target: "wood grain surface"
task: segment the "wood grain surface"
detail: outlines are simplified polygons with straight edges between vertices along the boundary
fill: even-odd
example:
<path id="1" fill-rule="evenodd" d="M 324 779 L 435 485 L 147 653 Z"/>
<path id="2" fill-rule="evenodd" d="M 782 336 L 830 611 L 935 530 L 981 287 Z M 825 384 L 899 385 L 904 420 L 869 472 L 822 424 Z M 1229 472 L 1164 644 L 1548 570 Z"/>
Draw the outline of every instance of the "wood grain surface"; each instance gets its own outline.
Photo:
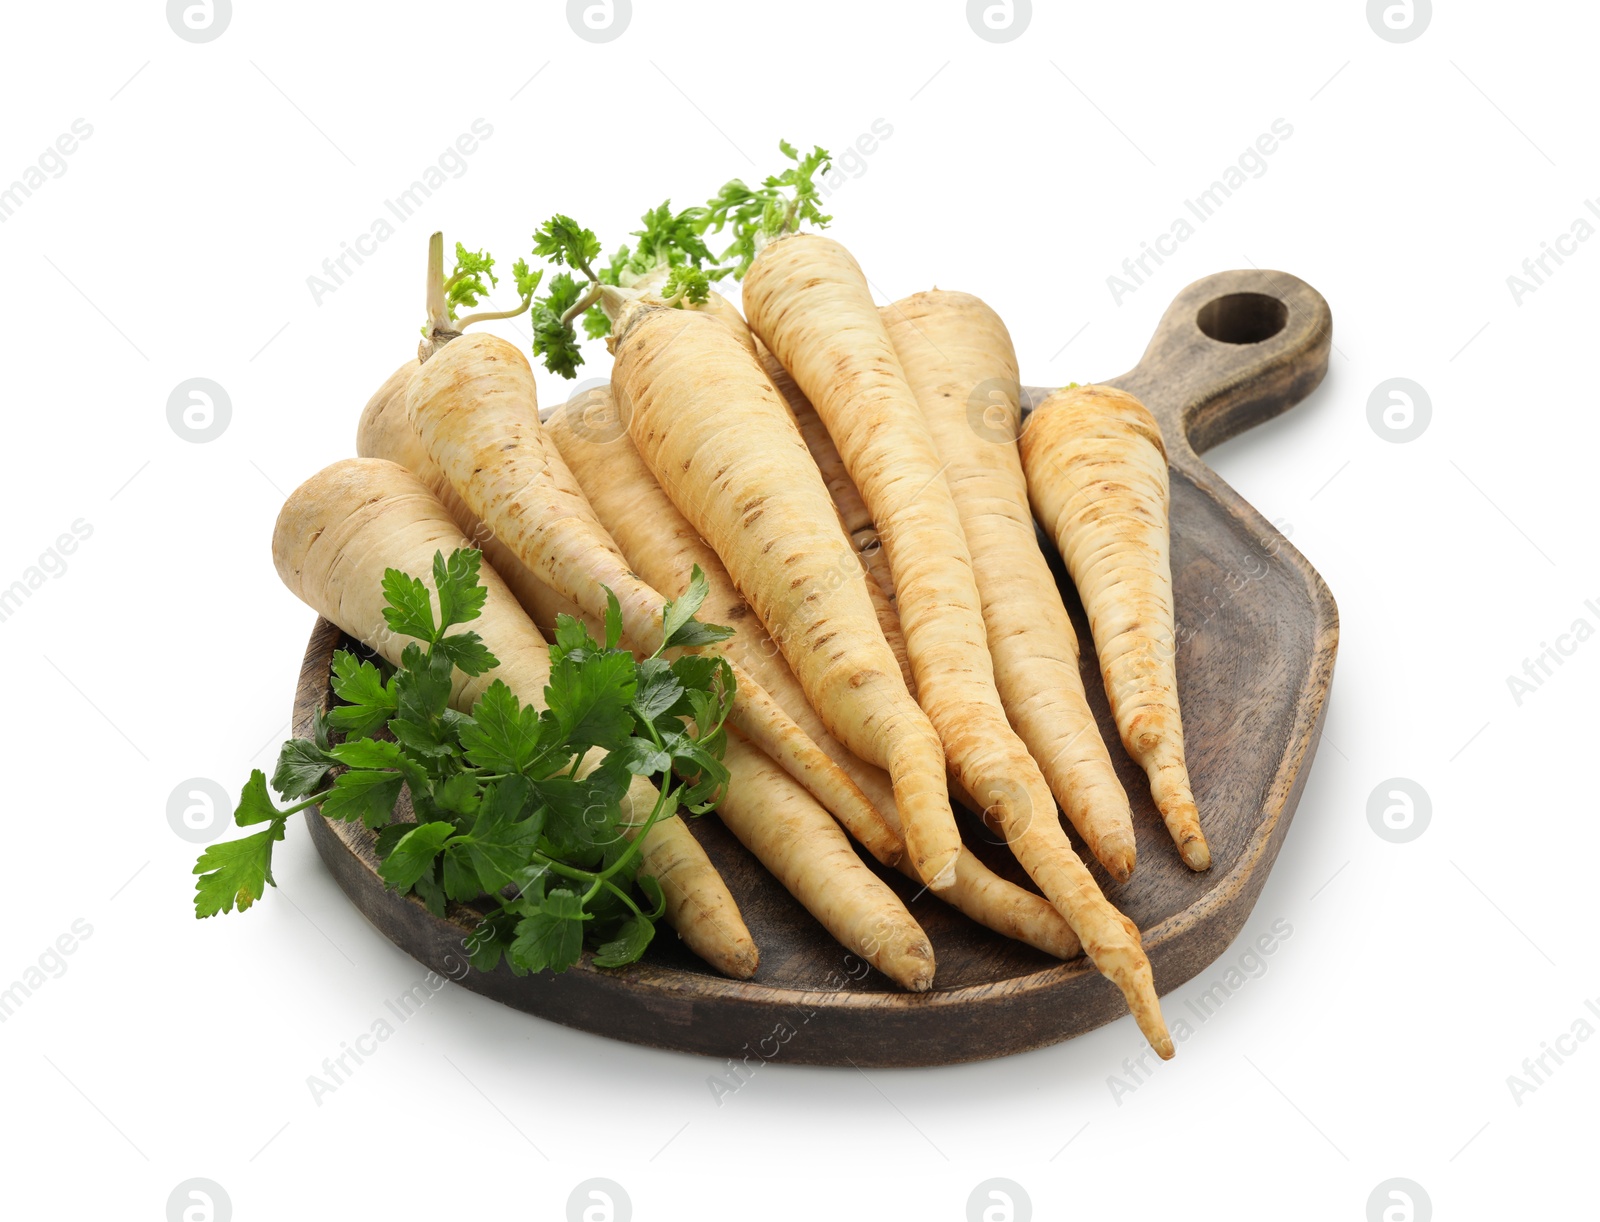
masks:
<path id="1" fill-rule="evenodd" d="M 1315 751 L 1332 676 L 1338 632 L 1334 598 L 1308 561 L 1199 459 L 1197 453 L 1293 406 L 1313 390 L 1326 372 L 1333 325 L 1326 301 L 1308 284 L 1284 273 L 1243 269 L 1206 277 L 1178 294 L 1136 369 L 1110 381 L 1140 397 L 1161 422 L 1169 452 L 1179 681 L 1192 782 L 1212 848 L 1213 868 L 1197 875 L 1181 864 L 1151 802 L 1145 779 L 1119 745 L 1081 607 L 1054 554 L 1050 554 L 1082 642 L 1085 686 L 1134 808 L 1139 864 L 1129 882 L 1118 886 L 1089 858 L 1106 895 L 1139 925 L 1162 994 L 1182 985 L 1222 954 L 1247 918 L 1283 841 Z M 938 974 L 929 994 L 904 994 L 832 940 L 712 815 L 693 821 L 694 830 L 725 877 L 761 950 L 761 968 L 753 981 L 724 980 L 691 956 L 664 925 L 645 960 L 622 970 L 597 969 L 587 960 L 561 976 L 471 971 L 462 948 L 474 915 L 466 908 L 436 919 L 418 900 L 388 892 L 377 875 L 372 832 L 306 813 L 315 843 L 338 883 L 378 930 L 420 961 L 476 991 L 543 1018 L 621 1040 L 716 1057 L 864 1067 L 937 1065 L 1001 1056 L 1063 1040 L 1125 1015 L 1122 997 L 1083 957 L 1064 963 L 988 932 L 891 871 L 879 871 L 925 927 L 937 952 Z M 330 703 L 329 666 L 335 648 L 351 645 L 334 625 L 319 619 L 307 648 L 295 700 L 294 733 L 308 737 L 315 712 Z M 1021 883 L 1026 880 L 991 832 L 971 818 L 963 825 L 970 844 L 997 871 Z M 1050 392 L 1024 387 L 1026 407 Z"/>

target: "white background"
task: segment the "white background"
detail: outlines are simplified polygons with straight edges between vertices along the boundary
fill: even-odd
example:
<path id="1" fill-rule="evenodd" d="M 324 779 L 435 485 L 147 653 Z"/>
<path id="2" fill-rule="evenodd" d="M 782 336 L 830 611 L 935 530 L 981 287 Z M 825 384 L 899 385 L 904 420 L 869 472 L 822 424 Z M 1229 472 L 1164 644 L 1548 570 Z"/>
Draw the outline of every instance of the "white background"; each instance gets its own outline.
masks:
<path id="1" fill-rule="evenodd" d="M 363 1216 L 380 1208 L 560 1219 L 578 1181 L 601 1175 L 624 1185 L 636 1218 L 965 1217 L 971 1189 L 997 1175 L 1023 1186 L 1036 1217 L 1365 1218 L 1374 1186 L 1396 1175 L 1421 1184 L 1438 1219 L 1546 1216 L 1591 1185 L 1600 1040 L 1588 1042 L 1518 1104 L 1506 1081 L 1600 997 L 1593 941 L 1593 686 L 1600 645 L 1584 644 L 1519 706 L 1506 680 L 1600 599 L 1593 547 L 1591 347 L 1600 242 L 1586 243 L 1518 305 L 1505 279 L 1571 225 L 1600 186 L 1592 129 L 1593 7 L 1450 3 L 1408 44 L 1380 39 L 1359 2 L 1036 6 L 1023 34 L 1004 45 L 979 39 L 958 2 L 672 3 L 638 0 L 623 36 L 600 46 L 578 38 L 559 3 L 237 4 L 222 36 L 200 46 L 178 38 L 158 2 L 8 8 L 0 184 L 16 177 L 80 117 L 94 132 L 0 227 L 8 392 L 0 587 L 20 578 L 80 518 L 93 533 L 0 629 L 7 685 L 8 808 L 0 983 L 19 977 L 79 917 L 94 931 L 0 1028 L 9 1127 L 4 1192 L 11 1215 L 163 1219 L 175 1184 L 198 1175 L 223 1185 L 237 1219 Z M 1008 319 L 1030 383 L 1107 378 L 1133 365 L 1172 294 L 1204 273 L 1252 264 L 1299 274 L 1331 301 L 1337 345 L 1326 382 L 1307 403 L 1209 457 L 1267 518 L 1282 519 L 1338 597 L 1343 634 L 1326 735 L 1283 850 L 1243 938 L 1285 919 L 1293 935 L 1172 1061 L 1118 1100 L 1107 1082 L 1143 1044 L 1127 1018 L 1067 1044 L 996 1063 L 902 1072 L 769 1067 L 719 1108 L 705 1084 L 714 1062 L 614 1043 L 537 1021 L 451 985 L 318 1107 L 305 1080 L 423 974 L 346 903 L 296 823 L 278 856 L 279 889 L 248 914 L 198 924 L 190 913 L 194 846 L 168 828 L 168 795 L 191 776 L 236 788 L 281 740 L 311 615 L 276 582 L 267 548 L 286 490 L 351 449 L 359 406 L 416 343 L 428 230 L 515 258 L 543 215 L 570 210 L 615 243 L 646 205 L 702 199 L 727 177 L 768 172 L 779 136 L 843 150 L 880 117 L 894 132 L 832 198 L 836 230 L 890 298 L 937 283 L 982 294 Z M 1280 117 L 1294 133 L 1193 238 L 1119 305 L 1106 280 Z M 494 128 L 467 166 L 319 305 L 306 282 L 479 117 Z M 168 393 L 192 376 L 226 387 L 233 418 L 217 440 L 194 445 L 167 425 Z M 1431 796 L 1432 824 L 1410 844 L 1389 844 L 1367 824 L 1368 795 L 1397 775 Z M 1368 424 L 1368 393 L 1397 375 L 1427 388 L 1433 418 L 1417 440 L 1396 445 Z M 1245 940 L 1166 1002 L 1175 1014 L 1245 949 Z"/>

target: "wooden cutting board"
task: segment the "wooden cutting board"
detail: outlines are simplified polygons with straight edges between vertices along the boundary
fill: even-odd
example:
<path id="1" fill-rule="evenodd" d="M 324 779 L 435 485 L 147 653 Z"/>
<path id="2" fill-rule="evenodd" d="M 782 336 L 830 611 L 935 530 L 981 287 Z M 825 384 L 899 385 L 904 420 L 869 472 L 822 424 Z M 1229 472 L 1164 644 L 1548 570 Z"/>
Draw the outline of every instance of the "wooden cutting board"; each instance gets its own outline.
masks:
<path id="1" fill-rule="evenodd" d="M 1192 782 L 1211 845 L 1214 867 L 1198 875 L 1182 866 L 1153 807 L 1145 779 L 1119 746 L 1081 606 L 1058 564 L 1056 569 L 1083 645 L 1084 684 L 1134 807 L 1139 864 L 1128 884 L 1117 885 L 1089 858 L 1106 895 L 1138 924 L 1162 994 L 1194 977 L 1224 951 L 1246 921 L 1282 843 L 1317 745 L 1334 665 L 1338 631 L 1334 598 L 1308 562 L 1196 454 L 1296 404 L 1322 381 L 1331 345 L 1331 313 L 1321 294 L 1291 275 L 1244 269 L 1206 277 L 1177 295 L 1137 368 L 1110 382 L 1137 395 L 1160 420 L 1169 452 L 1179 681 Z M 313 811 L 306 815 L 317 847 L 339 884 L 374 925 L 416 959 L 468 988 L 548 1020 L 630 1042 L 716 1057 L 864 1067 L 935 1065 L 997 1057 L 1063 1040 L 1124 1016 L 1123 998 L 1083 957 L 1064 963 L 981 928 L 898 874 L 879 870 L 930 934 L 939 963 L 933 992 L 903 993 L 837 944 L 711 815 L 691 823 L 732 890 L 761 952 L 761 970 L 748 982 L 713 975 L 663 927 L 644 961 L 612 972 L 584 962 L 561 976 L 469 971 L 462 948 L 473 915 L 466 908 L 436 919 L 417 899 L 388 892 L 378 876 L 373 835 L 357 824 L 329 823 Z M 302 665 L 293 718 L 295 734 L 309 737 L 315 712 L 330 703 L 329 668 L 333 651 L 348 643 L 335 625 L 318 620 Z M 990 831 L 971 818 L 964 829 L 976 852 L 999 872 L 1021 883 L 1025 878 Z M 1050 392 L 1025 387 L 1029 408 Z"/>

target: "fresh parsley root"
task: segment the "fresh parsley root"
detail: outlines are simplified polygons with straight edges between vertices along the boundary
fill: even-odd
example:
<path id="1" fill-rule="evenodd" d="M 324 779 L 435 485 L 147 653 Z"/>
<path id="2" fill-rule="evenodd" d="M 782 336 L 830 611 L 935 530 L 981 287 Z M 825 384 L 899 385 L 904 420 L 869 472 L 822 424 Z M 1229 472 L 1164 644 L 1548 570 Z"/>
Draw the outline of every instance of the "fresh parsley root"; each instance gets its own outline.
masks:
<path id="1" fill-rule="evenodd" d="M 546 428 L 599 518 L 641 577 L 668 594 L 687 590 L 697 569 L 705 574 L 710 591 L 702 613 L 736 627 L 726 647 L 730 655 L 788 711 L 805 732 L 847 771 L 890 825 L 889 832 L 899 840 L 899 818 L 889 775 L 857 757 L 831 736 L 778 649 L 749 608 L 719 556 L 678 511 L 626 433 L 614 440 L 606 423 L 618 419 L 611 389 L 597 386 L 552 416 Z M 738 739 L 732 735 L 725 760 L 731 774 L 728 798 L 717 807 L 722 820 L 837 939 L 910 988 L 932 960 L 917 964 L 910 937 L 895 944 L 883 934 L 908 919 L 866 882 L 871 873 L 833 851 L 838 837 L 815 825 L 827 817 L 758 753 L 745 749 L 759 767 L 742 776 Z M 955 885 L 938 896 L 987 927 L 1066 959 L 1081 951 L 1063 917 L 1042 897 L 996 876 L 965 848 L 957 862 Z M 879 856 L 874 829 L 840 822 L 861 843 Z M 861 948 L 851 938 L 870 928 L 876 935 Z M 918 877 L 908 858 L 902 857 L 897 866 L 908 877 Z"/>
<path id="2" fill-rule="evenodd" d="M 540 423 L 533 373 L 526 358 L 512 343 L 482 332 L 454 341 L 421 367 L 408 387 L 407 415 L 426 452 L 471 514 L 532 572 L 600 623 L 607 612 L 601 587 L 614 591 L 632 645 L 653 652 L 672 631 L 670 618 L 663 620 L 664 597 L 639 578 L 596 517 Z M 730 722 L 833 812 L 852 808 L 862 820 L 882 819 L 851 778 L 806 735 L 768 693 L 735 666 L 737 686 Z M 718 648 L 731 629 L 703 629 L 694 639 L 676 640 L 676 645 Z M 657 306 L 654 312 L 717 328 L 712 320 Z"/>
<path id="3" fill-rule="evenodd" d="M 386 671 L 342 649 L 334 656 L 332 686 L 340 702 L 319 719 L 313 738 L 285 742 L 272 778 L 273 788 L 293 806 L 276 808 L 261 770 L 253 771 L 234 816 L 238 827 L 266 826 L 249 837 L 209 846 L 196 864 L 196 916 L 247 909 L 272 881 L 271 854 L 290 816 L 317 804 L 328 819 L 358 819 L 376 831 L 381 875 L 394 890 L 415 893 L 438 915 L 450 900 L 491 902 L 469 944 L 474 965 L 487 971 L 504 958 L 514 972 L 566 969 L 591 945 L 599 966 L 622 966 L 643 954 L 667 905 L 660 883 L 640 870 L 640 847 L 654 824 L 681 809 L 697 814 L 710 808 L 728 779 L 721 760 L 733 687 L 726 662 L 690 655 L 669 663 L 657 653 L 641 661 L 620 647 L 621 616 L 613 598 L 601 643 L 576 619 L 562 618 L 552 647 L 545 710 L 523 705 L 503 681 L 490 682 L 466 715 L 449 708 L 454 676 L 481 677 L 500 664 L 475 631 L 449 631 L 480 616 L 488 591 L 480 579 L 478 551 L 435 552 L 432 576 L 438 609 L 422 580 L 390 568 L 383 578 L 384 619 L 391 633 L 408 638 L 399 668 Z M 692 617 L 707 593 L 703 578 L 668 607 L 664 649 L 706 629 Z M 623 834 L 623 804 L 634 776 L 657 778 L 660 796 L 631 836 Z M 397 822 L 393 815 L 403 787 L 409 789 L 417 822 Z M 590 752 L 602 753 L 596 767 L 584 767 Z"/>
<path id="4" fill-rule="evenodd" d="M 1074 850 L 1056 816 L 1054 797 L 1040 768 L 1008 720 L 996 683 L 978 586 L 962 521 L 929 426 L 905 376 L 862 269 L 842 245 L 821 234 L 797 232 L 803 222 L 819 226 L 815 187 L 806 175 L 826 163 L 821 149 L 803 161 L 785 144 L 781 148 L 794 165 L 747 199 L 732 183 L 723 193 L 742 271 L 742 302 L 752 330 L 788 372 L 822 419 L 884 540 L 919 702 L 933 726 L 953 776 L 985 806 L 1020 864 L 1072 927 L 1097 969 L 1118 986 L 1145 1036 L 1163 1059 L 1174 1054 L 1138 931 L 1107 899 Z M 644 423 L 642 394 L 628 385 L 633 435 L 668 426 Z M 722 470 L 749 470 L 697 446 L 693 458 Z M 615 382 L 645 378 L 619 355 Z M 930 816 L 927 830 L 946 834 L 932 843 L 947 845 L 949 826 Z M 684 460 L 669 452 L 651 465 L 659 471 Z M 901 803 L 912 855 L 916 823 Z M 770 629 L 789 637 L 789 624 L 762 616 Z M 725 557 L 729 555 L 705 523 L 695 522 Z M 741 589 L 749 589 L 746 577 L 733 570 Z"/>
<path id="5" fill-rule="evenodd" d="M 1039 765 L 1059 803 L 1087 847 L 1117 882 L 1125 882 L 1136 864 L 1136 847 L 1130 804 L 1096 724 L 1080 677 L 1077 638 L 1057 584 L 1038 546 L 1021 457 L 1014 441 L 1021 424 L 1017 356 L 1001 318 L 981 300 L 968 294 L 936 289 L 902 299 L 879 311 L 905 376 L 921 407 L 962 522 L 981 599 L 997 689 L 1011 723 Z M 987 389 L 986 415 L 996 413 L 1003 432 L 998 440 L 974 445 L 972 399 Z M 1059 480 L 1063 486 L 1102 489 L 1121 487 L 1097 475 L 1096 482 Z M 1095 522 L 1114 497 L 1106 492 L 1095 497 Z M 1141 726 L 1146 724 L 1150 701 L 1137 702 Z"/>

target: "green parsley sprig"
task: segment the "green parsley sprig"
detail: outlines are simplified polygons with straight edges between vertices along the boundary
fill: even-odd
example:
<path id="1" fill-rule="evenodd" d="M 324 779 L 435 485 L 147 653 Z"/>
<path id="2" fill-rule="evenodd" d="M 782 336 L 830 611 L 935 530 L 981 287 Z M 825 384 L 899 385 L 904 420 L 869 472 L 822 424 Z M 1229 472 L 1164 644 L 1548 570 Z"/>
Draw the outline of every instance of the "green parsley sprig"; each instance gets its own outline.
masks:
<path id="1" fill-rule="evenodd" d="M 728 181 L 706 206 L 700 217 L 702 231 L 719 233 L 727 228 L 733 240 L 718 258 L 722 262 L 732 261 L 732 276 L 741 280 L 763 245 L 775 238 L 798 230 L 802 223 L 825 229 L 833 218 L 820 210 L 821 194 L 815 179 L 831 167 L 831 154 L 819 146 L 803 157 L 788 141 L 779 141 L 779 150 L 793 164 L 778 174 L 766 177 L 759 187 L 751 188 L 738 178 Z"/>
<path id="2" fill-rule="evenodd" d="M 518 259 L 511 270 L 520 302 L 510 309 L 473 312 L 463 318 L 457 313 L 461 307 L 476 307 L 499 282 L 493 271 L 495 259 L 483 251 L 468 251 L 460 241 L 455 244 L 455 264 L 450 273 L 445 274 L 443 235 L 437 232 L 430 236 L 427 282 L 427 319 L 422 328 L 424 338 L 420 355 L 423 360 L 476 323 L 517 317 L 530 308 L 543 276 L 543 270 L 532 271 L 526 259 Z"/>
<path id="3" fill-rule="evenodd" d="M 576 325 L 581 316 L 585 337 L 596 340 L 610 334 L 613 320 L 602 300 L 606 286 L 624 289 L 649 288 L 653 295 L 672 305 L 704 303 L 712 281 L 728 274 L 729 268 L 707 268 L 714 260 L 703 238 L 704 208 L 691 208 L 674 212 L 667 200 L 641 217 L 643 228 L 630 233 L 637 243 L 620 245 L 604 266 L 600 265 L 602 243 L 595 233 L 564 214 L 554 215 L 534 233 L 534 254 L 557 266 L 571 269 L 551 276 L 546 296 L 537 300 L 533 306 L 534 352 L 550 371 L 571 379 L 584 362 Z"/>
<path id="4" fill-rule="evenodd" d="M 312 738 L 285 742 L 270 784 L 290 806 L 275 806 L 263 771 L 253 770 L 233 818 L 241 828 L 261 827 L 250 836 L 209 846 L 195 864 L 197 917 L 248 909 L 272 882 L 271 854 L 292 815 L 317 805 L 326 819 L 358 819 L 376 831 L 381 876 L 392 889 L 415 894 L 438 916 L 449 902 L 476 903 L 485 910 L 468 944 L 474 966 L 489 971 L 504 958 L 514 973 L 567 969 L 589 945 L 599 966 L 619 967 L 643 955 L 665 906 L 656 880 L 640 873 L 639 844 L 651 825 L 682 810 L 699 814 L 712 807 L 729 778 L 721 759 L 735 683 L 725 659 L 692 653 L 668 660 L 662 652 L 723 640 L 732 631 L 694 618 L 709 589 L 698 568 L 685 595 L 666 606 L 662 647 L 643 661 L 621 647 L 621 609 L 610 595 L 602 643 L 573 617 L 559 617 L 543 711 L 524 705 L 505 683 L 495 679 L 465 715 L 449 706 L 454 672 L 481 677 L 499 664 L 475 631 L 449 631 L 480 616 L 487 592 L 479 580 L 480 553 L 464 549 L 435 555 L 432 574 L 438 611 L 423 581 L 390 568 L 384 575 L 385 620 L 392 633 L 409 638 L 398 669 L 388 670 L 341 649 L 332 662 L 332 688 L 340 702 L 318 719 Z M 630 784 L 635 776 L 655 780 L 659 796 L 642 821 L 624 815 Z M 395 820 L 401 790 L 409 791 L 415 822 Z"/>

